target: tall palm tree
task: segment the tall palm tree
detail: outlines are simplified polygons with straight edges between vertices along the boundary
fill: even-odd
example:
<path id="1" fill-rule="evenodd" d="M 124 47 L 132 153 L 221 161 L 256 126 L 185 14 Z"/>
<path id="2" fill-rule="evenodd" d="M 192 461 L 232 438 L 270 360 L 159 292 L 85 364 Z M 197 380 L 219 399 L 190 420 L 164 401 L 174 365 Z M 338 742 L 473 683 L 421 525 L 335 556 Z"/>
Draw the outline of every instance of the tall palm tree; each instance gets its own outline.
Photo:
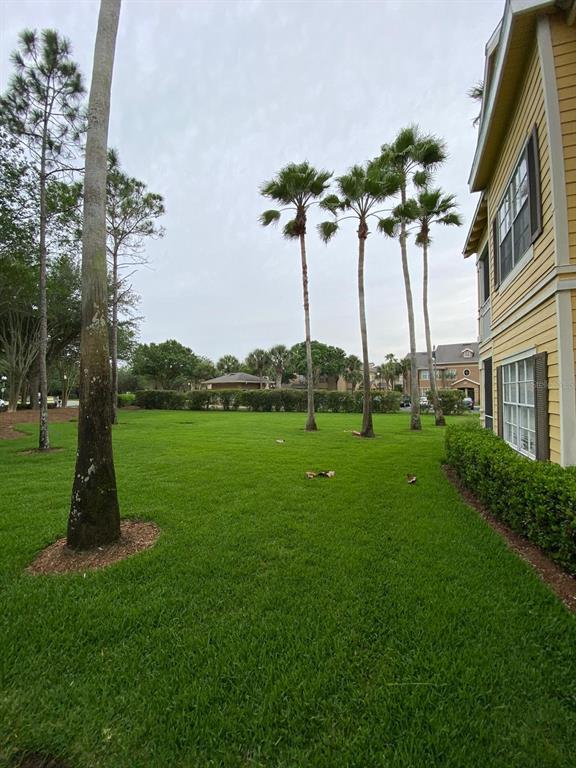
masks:
<path id="1" fill-rule="evenodd" d="M 68 546 L 79 549 L 87 549 L 115 541 L 120 537 L 120 518 L 112 446 L 111 384 L 108 333 L 106 230 L 107 141 L 110 110 L 110 97 L 116 38 L 120 11 L 120 0 L 101 0 L 94 54 L 94 62 L 89 102 L 84 187 L 84 209 L 82 243 L 82 306 L 80 404 L 78 424 L 78 444 L 67 535 Z"/>
<path id="2" fill-rule="evenodd" d="M 381 207 L 385 199 L 396 192 L 398 183 L 396 175 L 388 173 L 379 162 L 372 162 L 364 166 L 354 165 L 348 173 L 336 179 L 340 196 L 328 195 L 320 205 L 334 214 L 336 220 L 323 222 L 318 226 L 323 242 L 328 242 L 339 228 L 339 219 L 353 219 L 357 221 L 358 251 L 358 291 L 361 337 L 362 344 L 363 414 L 362 426 L 360 434 L 364 437 L 374 437 L 372 417 L 370 370 L 365 305 L 364 269 L 366 240 L 369 234 L 369 218 L 382 214 Z"/>
<path id="3" fill-rule="evenodd" d="M 430 231 L 431 225 L 436 224 L 461 226 L 462 222 L 461 217 L 456 211 L 455 195 L 445 195 L 441 189 L 430 190 L 425 188 L 420 191 L 417 200 L 418 207 L 416 244 L 422 248 L 423 258 L 423 308 L 430 387 L 435 416 L 435 422 L 437 426 L 445 426 L 445 421 L 438 396 L 433 361 L 428 304 L 428 250 L 431 242 Z"/>
<path id="4" fill-rule="evenodd" d="M 298 239 L 300 244 L 306 342 L 307 398 L 307 414 L 306 431 L 317 431 L 314 408 L 314 386 L 311 344 L 308 275 L 305 238 L 308 212 L 310 208 L 327 190 L 332 173 L 323 170 L 319 171 L 306 162 L 298 164 L 291 163 L 282 168 L 272 180 L 264 183 L 260 189 L 262 195 L 273 200 L 282 206 L 281 210 L 274 209 L 265 211 L 260 218 L 261 224 L 265 226 L 279 221 L 282 210 L 288 210 L 295 216 L 285 224 L 283 231 L 284 236 L 289 239 Z"/>
<path id="5" fill-rule="evenodd" d="M 401 130 L 393 142 L 382 146 L 380 160 L 384 168 L 397 174 L 401 201 L 391 216 L 381 220 L 379 224 L 381 231 L 390 236 L 398 236 L 400 246 L 409 325 L 411 371 L 411 414 L 410 429 L 419 431 L 421 427 L 417 376 L 415 323 L 411 285 L 406 245 L 408 225 L 414 220 L 415 206 L 408 204 L 407 190 L 411 180 L 419 187 L 426 182 L 434 168 L 444 161 L 446 154 L 444 143 L 434 136 L 423 134 L 417 126 L 413 125 Z"/>

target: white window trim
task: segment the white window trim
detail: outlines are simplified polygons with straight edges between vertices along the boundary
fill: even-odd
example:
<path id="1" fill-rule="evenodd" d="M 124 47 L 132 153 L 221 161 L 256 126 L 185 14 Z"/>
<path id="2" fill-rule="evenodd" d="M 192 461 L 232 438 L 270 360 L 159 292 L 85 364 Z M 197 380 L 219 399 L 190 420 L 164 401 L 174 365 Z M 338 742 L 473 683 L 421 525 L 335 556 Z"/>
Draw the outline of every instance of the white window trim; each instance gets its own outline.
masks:
<path id="1" fill-rule="evenodd" d="M 536 347 L 532 347 L 523 351 L 502 359 L 499 364 L 503 367 L 523 360 L 532 357 L 536 354 Z M 521 450 L 516 446 L 506 440 L 504 436 L 501 438 L 514 450 L 521 455 L 531 460 L 536 461 L 536 456 L 532 456 Z M 497 393 L 498 399 L 502 398 L 502 414 L 504 407 L 504 401 L 503 391 Z M 502 382 L 502 387 L 505 385 Z"/>

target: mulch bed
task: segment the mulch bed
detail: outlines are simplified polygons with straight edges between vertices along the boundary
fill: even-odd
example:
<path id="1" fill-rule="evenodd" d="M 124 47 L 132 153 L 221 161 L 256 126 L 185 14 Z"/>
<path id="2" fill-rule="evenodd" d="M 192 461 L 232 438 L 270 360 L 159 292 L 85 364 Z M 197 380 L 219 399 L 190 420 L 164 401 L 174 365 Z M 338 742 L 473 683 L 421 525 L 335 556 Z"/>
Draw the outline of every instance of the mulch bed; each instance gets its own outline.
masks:
<path id="1" fill-rule="evenodd" d="M 0 413 L 0 439 L 14 439 L 23 437 L 24 433 L 14 428 L 15 424 L 39 424 L 39 410 L 20 410 L 15 412 L 9 412 L 5 411 Z M 77 420 L 78 416 L 78 407 L 68 407 L 66 408 L 55 408 L 49 410 L 48 419 L 48 423 L 58 423 Z"/>
<path id="2" fill-rule="evenodd" d="M 504 538 L 509 548 L 532 566 L 539 576 L 556 594 L 569 610 L 576 613 L 576 579 L 564 571 L 541 550 L 493 516 L 482 504 L 462 483 L 452 467 L 444 464 L 443 469 L 446 476 L 459 493 L 465 502 L 474 508 L 485 519 L 488 524 Z"/>
<path id="3" fill-rule="evenodd" d="M 26 570 L 33 575 L 44 575 L 57 573 L 82 572 L 100 569 L 129 557 L 154 545 L 160 533 L 160 529 L 154 523 L 141 521 L 124 520 L 121 524 L 121 538 L 117 542 L 99 547 L 93 550 L 81 551 L 69 549 L 66 545 L 66 538 L 59 539 L 42 551 Z"/>

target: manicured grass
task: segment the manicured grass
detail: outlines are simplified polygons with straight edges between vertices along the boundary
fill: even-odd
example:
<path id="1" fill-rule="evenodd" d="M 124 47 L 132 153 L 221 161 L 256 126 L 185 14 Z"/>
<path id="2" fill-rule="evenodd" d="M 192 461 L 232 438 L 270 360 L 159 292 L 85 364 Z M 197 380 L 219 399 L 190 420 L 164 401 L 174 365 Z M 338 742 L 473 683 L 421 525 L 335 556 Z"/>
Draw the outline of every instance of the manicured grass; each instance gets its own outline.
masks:
<path id="1" fill-rule="evenodd" d="M 155 548 L 100 572 L 35 578 L 22 571 L 37 551 L 65 532 L 75 445 L 75 424 L 54 425 L 51 441 L 67 450 L 49 455 L 20 456 L 17 451 L 34 445 L 33 437 L 0 443 L 0 603 L 0 764 L 7 764 L 16 750 L 39 750 L 66 758 L 73 768 L 203 768 L 207 766 L 457 768 L 573 766 L 576 749 L 576 621 L 541 582 L 459 498 L 440 471 L 444 434 L 426 417 L 421 435 L 408 432 L 408 415 L 375 417 L 378 439 L 364 442 L 344 430 L 358 429 L 358 415 L 319 415 L 319 433 L 305 434 L 303 414 L 124 412 L 114 435 L 123 516 L 154 520 L 163 531 Z M 335 469 L 335 479 L 306 481 L 307 469 Z M 406 472 L 418 475 L 416 486 L 406 484 Z"/>

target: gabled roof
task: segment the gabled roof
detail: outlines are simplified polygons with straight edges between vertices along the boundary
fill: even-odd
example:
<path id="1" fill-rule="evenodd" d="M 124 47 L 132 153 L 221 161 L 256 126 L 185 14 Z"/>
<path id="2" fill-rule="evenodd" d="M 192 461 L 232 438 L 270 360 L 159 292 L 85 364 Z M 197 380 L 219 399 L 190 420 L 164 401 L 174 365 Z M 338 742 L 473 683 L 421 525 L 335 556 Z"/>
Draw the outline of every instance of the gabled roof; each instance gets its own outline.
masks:
<path id="1" fill-rule="evenodd" d="M 500 147 L 508 125 L 508 118 L 515 106 L 515 100 L 525 72 L 526 63 L 531 52 L 530 42 L 534 39 L 537 19 L 540 15 L 551 12 L 559 5 L 553 0 L 507 0 L 502 21 L 486 46 L 485 91 L 482 107 L 478 140 L 469 180 L 470 191 L 482 191 L 489 182 L 494 165 L 498 158 Z"/>
<path id="2" fill-rule="evenodd" d="M 456 365 L 477 364 L 479 360 L 479 346 L 477 342 L 466 342 L 468 343 L 439 345 L 435 349 L 435 365 Z M 427 354 L 424 352 L 416 352 L 416 364 L 418 369 L 427 369 L 428 365 L 427 360 Z M 463 357 L 465 349 L 473 353 L 471 357 Z"/>
<path id="3" fill-rule="evenodd" d="M 248 373 L 240 372 L 223 375 L 203 381 L 202 384 L 227 383 L 264 383 L 268 380 Z"/>

